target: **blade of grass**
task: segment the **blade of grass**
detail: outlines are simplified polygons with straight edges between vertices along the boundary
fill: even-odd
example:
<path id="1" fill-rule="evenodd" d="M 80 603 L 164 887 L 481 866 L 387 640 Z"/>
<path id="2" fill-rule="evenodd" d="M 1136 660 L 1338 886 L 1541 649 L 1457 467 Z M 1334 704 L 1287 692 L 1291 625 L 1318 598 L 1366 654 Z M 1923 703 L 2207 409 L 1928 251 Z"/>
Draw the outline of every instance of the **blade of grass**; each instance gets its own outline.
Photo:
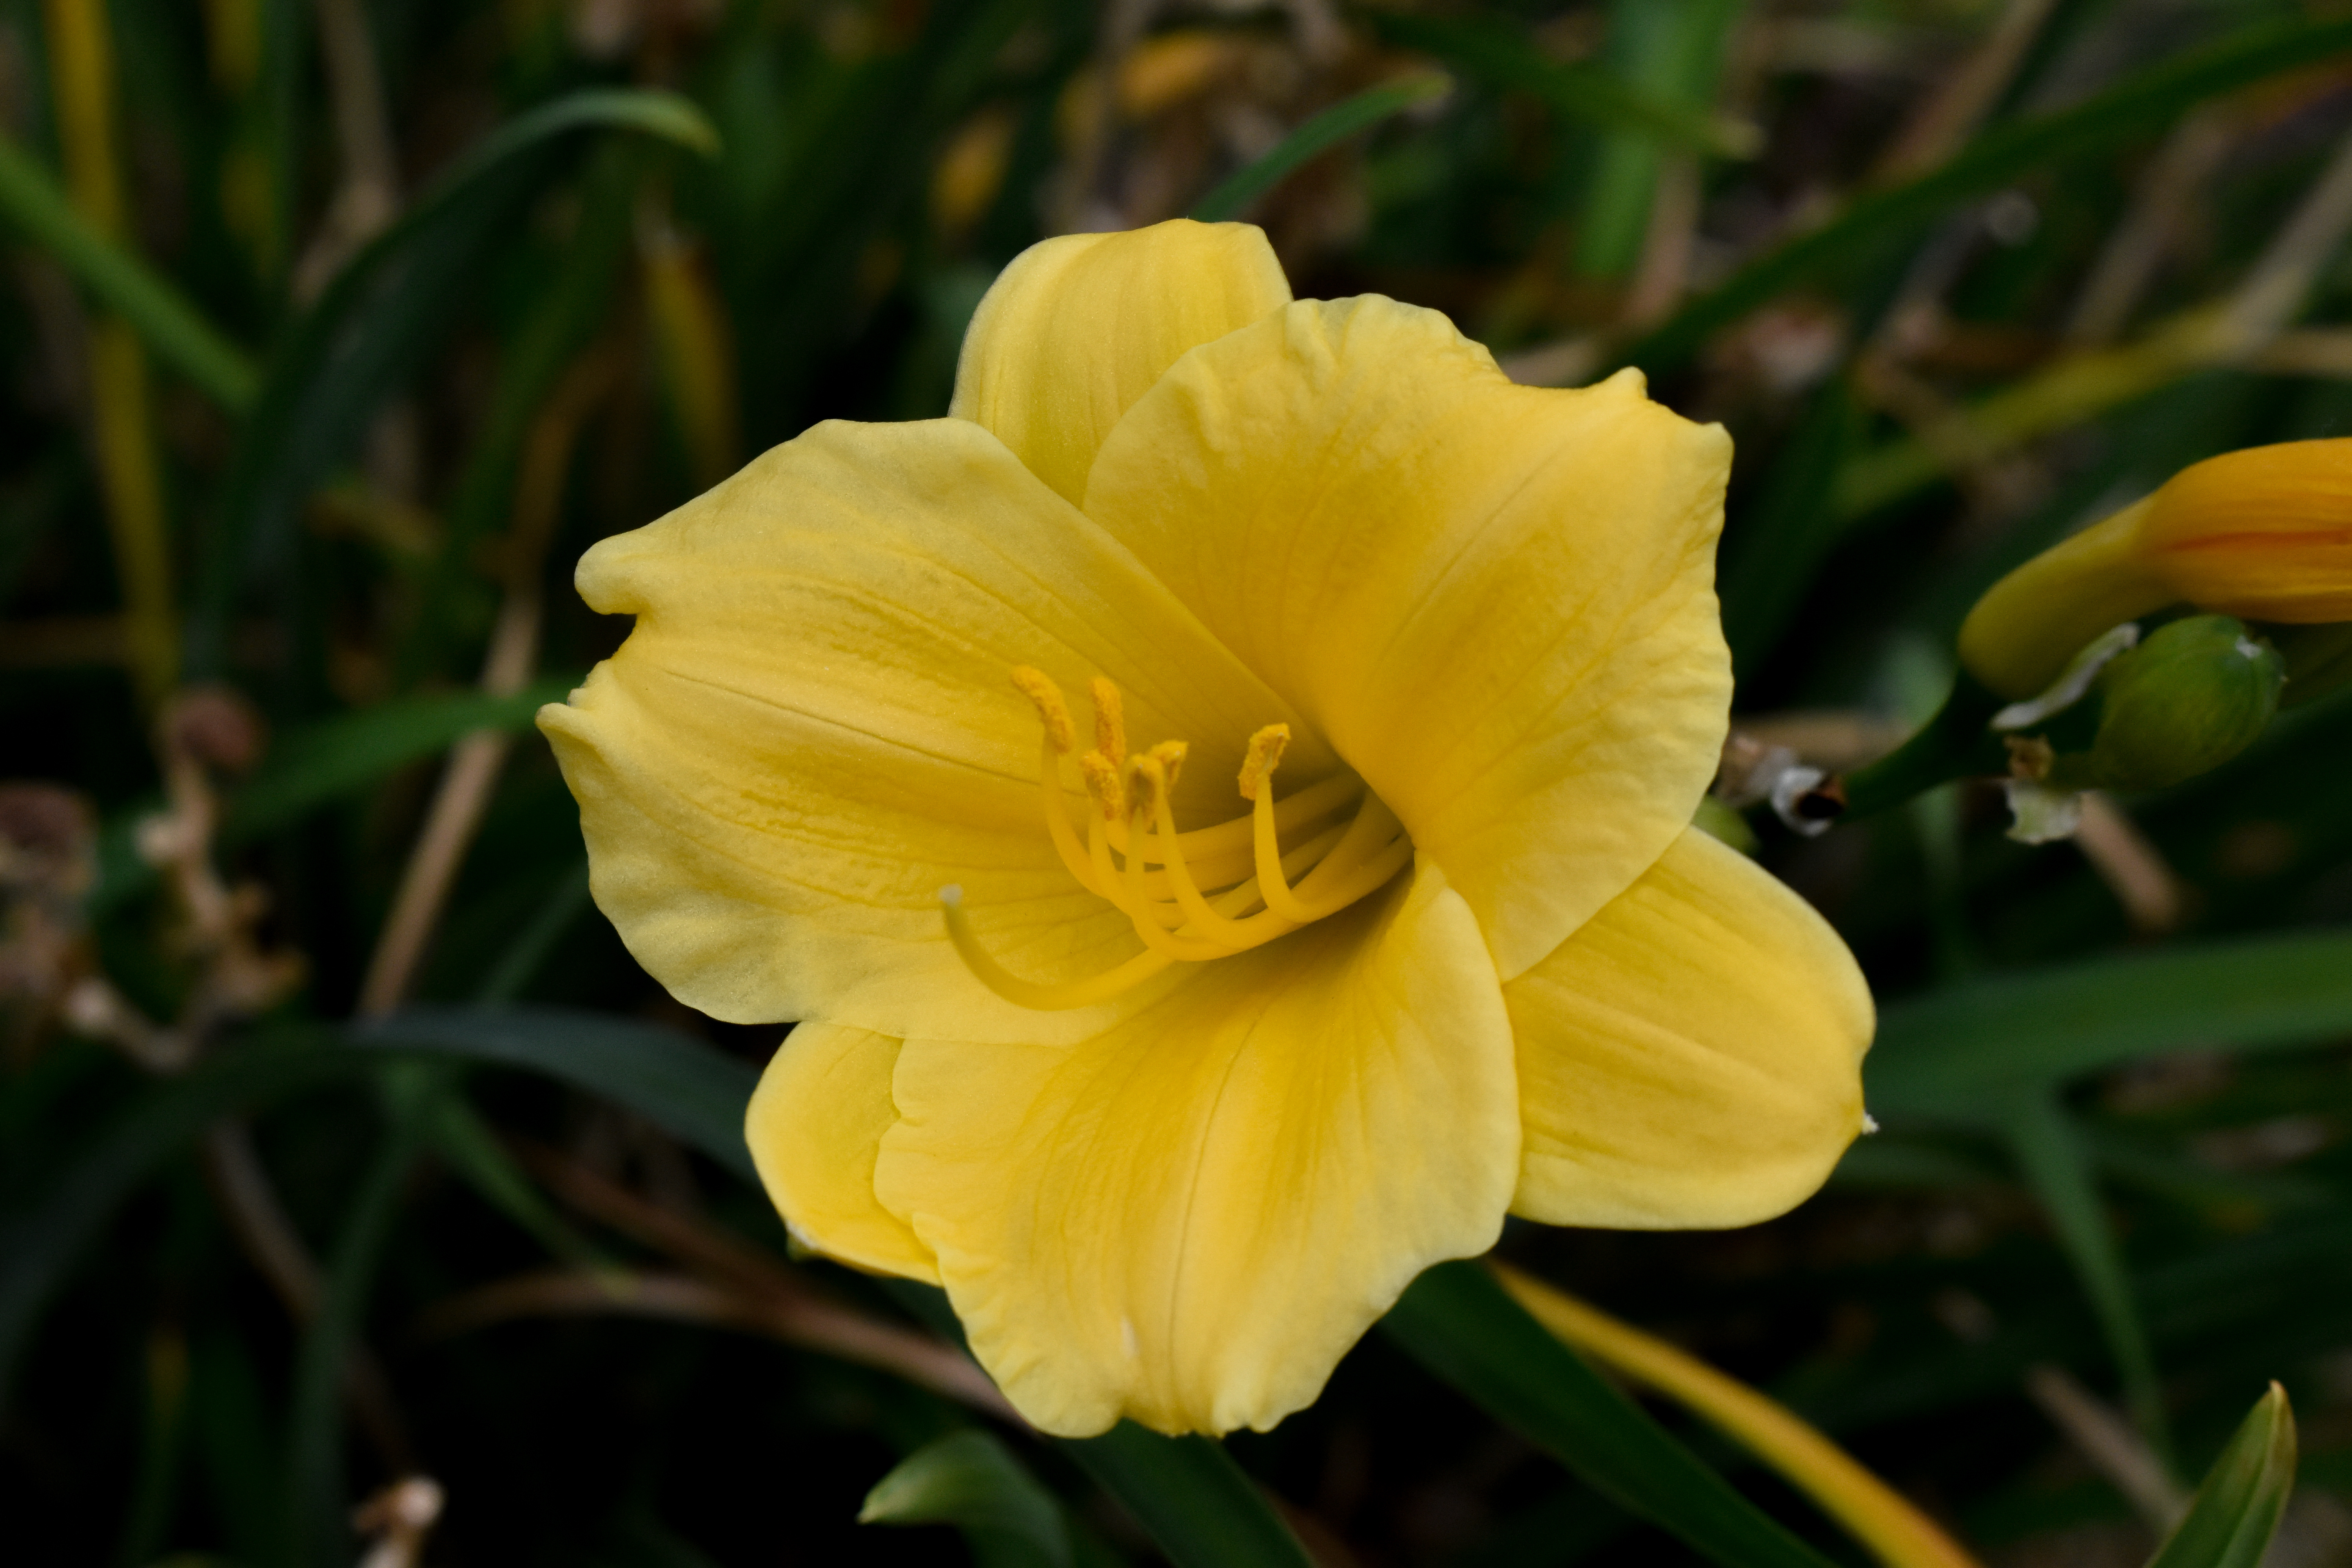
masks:
<path id="1" fill-rule="evenodd" d="M 543 183 L 550 142 L 575 130 L 597 128 L 648 133 L 707 153 L 716 148 L 716 133 L 693 104 L 673 93 L 653 89 L 587 89 L 516 117 L 462 154 L 401 216 L 350 261 L 275 353 L 226 485 L 224 500 L 201 568 L 189 626 L 188 664 L 198 674 L 218 674 L 226 662 L 227 625 L 248 582 L 271 575 L 287 549 L 300 502 L 358 437 L 370 416 L 448 323 L 473 277 L 475 258 L 516 205 Z"/>
<path id="2" fill-rule="evenodd" d="M 1221 1444 L 1202 1436 L 1170 1437 L 1125 1421 L 1101 1436 L 1063 1441 L 1061 1447 L 1097 1483 L 1120 1501 L 1177 1568 L 1309 1568 L 1312 1560 L 1256 1486 Z"/>
<path id="3" fill-rule="evenodd" d="M 858 1515 L 859 1522 L 906 1525 L 947 1523 L 963 1531 L 979 1568 L 1068 1568 L 1072 1561 L 1070 1534 L 1056 1500 L 993 1434 L 969 1427 L 937 1439 L 907 1457 L 867 1492 Z"/>
<path id="4" fill-rule="evenodd" d="M 133 328 L 110 312 L 91 322 L 87 336 L 92 432 L 125 624 L 125 649 L 141 697 L 152 711 L 162 705 L 177 682 L 172 552 L 151 408 L 146 353 Z M 125 201 L 115 132 L 117 81 L 111 30 L 106 6 L 76 0 L 51 0 L 47 11 L 51 77 L 59 131 L 74 205 L 100 236 L 127 244 Z"/>
<path id="5" fill-rule="evenodd" d="M 342 795 L 362 788 L 401 767 L 440 752 L 468 732 L 487 729 L 521 730 L 528 727 L 540 705 L 562 699 L 573 681 L 559 677 L 507 698 L 469 691 L 399 700 L 293 731 L 277 743 L 257 773 L 239 788 L 226 813 L 218 841 L 227 849 L 247 844 Z M 141 809 L 110 823 L 100 837 L 100 878 L 88 905 L 93 914 L 104 915 L 152 883 L 156 869 L 137 854 L 133 842 Z"/>
<path id="6" fill-rule="evenodd" d="M 1757 503 L 1743 511 L 1735 531 L 1727 536 L 1721 595 L 1725 633 L 1738 677 L 1753 680 L 1793 616 L 1827 547 L 1818 523 L 1841 471 L 1858 439 L 1865 418 L 1846 377 L 1839 374 L 1817 389 L 1770 468 Z"/>
<path id="7" fill-rule="evenodd" d="M 1607 1315 L 1527 1274 L 1497 1262 L 1494 1269 L 1505 1290 L 1544 1328 L 1572 1348 L 1688 1405 L 1803 1491 L 1889 1568 L 1977 1568 L 1976 1561 L 1923 1513 L 1810 1425 L 1773 1400 L 1658 1339 Z"/>
<path id="8" fill-rule="evenodd" d="M 1307 119 L 1260 158 L 1227 177 L 1196 204 L 1190 216 L 1201 222 L 1223 222 L 1239 217 L 1251 205 L 1301 165 L 1334 145 L 1411 107 L 1440 98 L 1452 89 L 1452 79 L 1439 73 L 1421 73 L 1367 89 Z"/>
<path id="9" fill-rule="evenodd" d="M 1621 79 L 1696 120 L 1705 121 L 1729 33 L 1743 9 L 1737 0 L 1619 0 L 1611 7 L 1606 49 Z M 1647 131 L 1617 130 L 1604 137 L 1577 226 L 1574 263 L 1578 272 L 1591 278 L 1616 279 L 1630 273 L 1640 256 L 1664 167 L 1664 150 Z"/>
<path id="10" fill-rule="evenodd" d="M 0 218 L 56 260 L 98 300 L 120 315 L 156 355 L 225 410 L 240 414 L 251 405 L 261 384 L 259 371 L 250 355 L 214 325 L 177 287 L 79 215 L 47 169 L 13 140 L 0 133 Z"/>
<path id="11" fill-rule="evenodd" d="M 1486 1268 L 1475 1261 L 1440 1263 L 1423 1273 L 1382 1321 L 1382 1328 L 1428 1369 L 1566 1466 L 1590 1486 L 1727 1568 L 1828 1568 L 1828 1560 L 1763 1513 L 1528 1314 Z"/>
<path id="12" fill-rule="evenodd" d="M 2122 1380 L 2132 1419 L 2168 1468 L 2171 1447 L 2161 1392 L 2145 1324 L 2122 1258 L 2120 1246 L 2097 1191 L 2088 1152 L 2053 1085 L 2023 1088 L 2009 1100 L 2003 1121 L 2017 1162 L 2047 1214 L 2095 1310 Z"/>
<path id="13" fill-rule="evenodd" d="M 328 1049 L 308 1032 L 241 1048 L 149 1089 L 66 1167 L 34 1203 L 0 1224 L 0 1401 L 37 1316 L 121 1203 L 157 1167 L 222 1115 L 274 1100 L 331 1079 L 354 1076 L 376 1065 L 362 1054 Z"/>
<path id="14" fill-rule="evenodd" d="M 1382 9 L 1367 12 L 1364 19 L 1385 42 L 1433 55 L 1465 74 L 1506 89 L 1526 92 L 1559 115 L 1612 132 L 1643 135 L 1671 147 L 1732 157 L 1752 156 L 1759 140 L 1752 126 L 1719 120 L 1685 103 L 1656 96 L 1596 65 L 1556 63 L 1541 53 L 1520 27 L 1502 20 L 1418 15 Z"/>
<path id="15" fill-rule="evenodd" d="M 567 369 L 610 321 L 613 289 L 630 244 L 634 207 L 650 159 L 642 142 L 614 140 L 597 151 L 582 180 L 581 216 L 529 316 L 502 353 L 488 411 L 461 470 L 446 513 L 444 541 L 419 589 L 418 615 L 400 653 L 396 678 L 403 689 L 446 669 L 453 613 L 475 581 L 481 542 L 507 519 L 530 429 Z"/>
<path id="16" fill-rule="evenodd" d="M 1875 1113 L 1984 1126 L 1998 1123 L 2000 1096 L 2014 1086 L 2060 1080 L 2150 1056 L 2218 1046 L 2238 1051 L 2293 1047 L 2352 1030 L 2352 933 L 2340 929 L 2200 944 L 1971 982 L 1886 1007 L 1864 1073 L 1868 1097 Z"/>
<path id="17" fill-rule="evenodd" d="M 547 1007 L 483 1008 L 413 1006 L 377 1022 L 353 1028 L 347 1037 L 356 1047 L 433 1053 L 535 1070 L 627 1106 L 747 1180 L 757 1183 L 744 1139 L 743 1119 L 758 1070 L 685 1035 L 608 1015 Z"/>
<path id="18" fill-rule="evenodd" d="M 297 1354 L 289 1407 L 287 1525 L 292 1563 L 340 1568 L 353 1556 L 343 1471 L 342 1389 L 402 1194 L 422 1146 L 433 1102 L 447 1088 L 448 1068 L 411 1066 L 403 1099 L 342 1219 L 319 1311 L 307 1329 Z"/>
<path id="19" fill-rule="evenodd" d="M 1623 350 L 1618 360 L 1657 372 L 1683 363 L 1716 331 L 1734 323 L 1785 289 L 1888 236 L 1925 224 L 1960 202 L 1991 193 L 2046 163 L 2098 151 L 2166 122 L 2194 104 L 2284 72 L 2309 68 L 2352 48 L 2352 19 L 2286 19 L 2248 26 L 2213 44 L 2173 57 L 2067 109 L 1994 127 L 1978 135 L 1942 166 L 1906 183 L 1859 195 L 1830 221 L 1779 245 Z"/>
<path id="20" fill-rule="evenodd" d="M 2297 1430 L 2284 1390 L 2274 1381 L 2243 1422 L 2199 1489 L 2189 1511 L 2148 1563 L 2147 1568 L 2258 1568 L 2283 1516 L 2292 1489 L 2297 1459 Z"/>

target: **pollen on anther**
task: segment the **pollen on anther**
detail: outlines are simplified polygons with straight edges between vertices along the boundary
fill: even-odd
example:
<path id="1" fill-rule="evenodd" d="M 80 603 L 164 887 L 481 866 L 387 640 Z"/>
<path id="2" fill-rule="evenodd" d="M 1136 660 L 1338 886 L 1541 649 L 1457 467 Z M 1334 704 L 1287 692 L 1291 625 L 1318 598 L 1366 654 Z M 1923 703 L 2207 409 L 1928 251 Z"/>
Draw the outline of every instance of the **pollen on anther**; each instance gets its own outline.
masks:
<path id="1" fill-rule="evenodd" d="M 1148 754 L 1129 758 L 1126 771 L 1127 809 L 1135 817 L 1148 817 L 1157 806 L 1157 788 L 1166 781 L 1164 764 L 1156 765 L 1157 759 Z"/>
<path id="2" fill-rule="evenodd" d="M 1095 710 L 1096 749 L 1107 758 L 1120 762 L 1128 755 L 1121 697 L 1117 687 L 1106 678 L 1097 677 L 1090 681 L 1089 691 Z"/>
<path id="3" fill-rule="evenodd" d="M 1121 816 L 1125 802 L 1125 789 L 1118 766 L 1100 751 L 1091 751 L 1079 757 L 1080 773 L 1088 795 L 1107 822 Z"/>
<path id="4" fill-rule="evenodd" d="M 1015 688 L 1035 706 L 1049 739 L 1057 752 L 1066 754 L 1073 750 L 1075 743 L 1075 726 L 1063 695 L 1058 687 L 1040 670 L 1026 666 L 1013 668 L 1011 679 Z"/>
<path id="5" fill-rule="evenodd" d="M 1277 723 L 1263 727 L 1252 735 L 1239 778 L 1239 790 L 1243 798 L 1255 801 L 1263 786 L 1278 766 L 1289 738 L 1287 724 Z"/>
<path id="6" fill-rule="evenodd" d="M 1172 792 L 1182 765 L 1189 752 L 1188 743 L 1181 741 L 1165 741 L 1153 745 L 1147 754 L 1160 763 L 1164 775 L 1164 787 Z"/>

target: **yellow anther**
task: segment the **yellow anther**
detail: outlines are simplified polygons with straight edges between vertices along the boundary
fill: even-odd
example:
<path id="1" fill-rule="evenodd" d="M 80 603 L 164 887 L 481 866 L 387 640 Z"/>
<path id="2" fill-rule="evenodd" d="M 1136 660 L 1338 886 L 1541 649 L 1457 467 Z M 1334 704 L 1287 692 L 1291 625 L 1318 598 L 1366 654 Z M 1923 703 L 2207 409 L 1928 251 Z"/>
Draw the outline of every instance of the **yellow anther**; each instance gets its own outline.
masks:
<path id="1" fill-rule="evenodd" d="M 1129 756 L 1120 692 L 1106 679 L 1091 680 L 1097 746 L 1075 759 L 1095 815 L 1081 824 L 1068 816 L 1061 761 L 1075 750 L 1077 735 L 1061 689 L 1034 667 L 1013 669 L 1012 682 L 1035 708 L 1041 720 L 1039 788 L 1049 837 L 1076 881 L 1125 914 L 1145 951 L 1099 974 L 1062 984 L 1038 984 L 1013 973 L 982 949 L 956 888 L 941 889 L 946 934 L 971 973 L 997 995 L 1033 1010 L 1080 1007 L 1110 999 L 1176 963 L 1213 962 L 1272 942 L 1379 889 L 1410 862 L 1412 841 L 1358 777 L 1344 772 L 1304 786 L 1276 805 L 1270 783 L 1291 738 L 1286 724 L 1267 725 L 1250 737 L 1239 784 L 1252 809 L 1231 821 L 1181 833 L 1176 828 L 1171 795 L 1190 748 L 1181 741 L 1165 741 Z M 1359 806 L 1352 823 L 1324 826 L 1353 798 Z M 1283 835 L 1307 835 L 1285 853 Z"/>
<path id="2" fill-rule="evenodd" d="M 1121 697 L 1116 686 L 1105 678 L 1096 677 L 1090 683 L 1089 691 L 1094 705 L 1096 749 L 1108 759 L 1121 760 L 1128 755 Z"/>
<path id="3" fill-rule="evenodd" d="M 1079 757 L 1080 773 L 1088 795 L 1105 821 L 1115 821 L 1124 814 L 1125 790 L 1119 769 L 1102 751 L 1091 751 Z"/>
<path id="4" fill-rule="evenodd" d="M 1040 670 L 1031 667 L 1016 667 L 1012 672 L 1012 682 L 1035 707 L 1056 754 L 1068 754 L 1075 747 L 1075 726 L 1063 695 L 1057 685 Z"/>
<path id="5" fill-rule="evenodd" d="M 1161 787 L 1172 792 L 1189 751 L 1188 743 L 1179 741 L 1166 741 L 1154 745 L 1147 754 L 1159 763 L 1164 775 Z"/>
<path id="6" fill-rule="evenodd" d="M 1287 724 L 1277 723 L 1264 727 L 1252 735 L 1239 778 L 1239 789 L 1243 799 L 1257 800 L 1261 789 L 1278 767 L 1290 736 Z"/>
<path id="7" fill-rule="evenodd" d="M 1154 811 L 1160 791 L 1168 783 L 1165 764 L 1154 754 L 1142 754 L 1129 758 L 1126 772 L 1127 810 L 1131 819 L 1148 818 Z M 1130 858 L 1139 858 L 1130 848 Z"/>

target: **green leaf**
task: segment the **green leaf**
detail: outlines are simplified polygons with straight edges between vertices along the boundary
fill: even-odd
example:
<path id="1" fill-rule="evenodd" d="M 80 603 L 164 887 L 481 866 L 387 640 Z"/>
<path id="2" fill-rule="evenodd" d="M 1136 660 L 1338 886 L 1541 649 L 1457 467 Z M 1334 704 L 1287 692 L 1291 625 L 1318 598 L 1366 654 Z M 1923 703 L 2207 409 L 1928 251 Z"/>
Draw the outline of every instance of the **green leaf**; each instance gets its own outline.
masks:
<path id="1" fill-rule="evenodd" d="M 247 581 L 270 575 L 289 542 L 299 507 L 331 466 L 345 455 L 380 404 L 446 326 L 472 283 L 479 252 L 516 205 L 541 184 L 545 167 L 537 154 L 554 138 L 585 127 L 641 132 L 708 153 L 716 148 L 716 134 L 699 110 L 676 94 L 657 89 L 594 89 L 579 91 L 520 115 L 481 140 L 452 163 L 394 225 L 353 257 L 275 353 L 226 485 L 225 500 L 202 568 L 189 624 L 188 668 L 199 676 L 217 672 L 226 661 L 227 626 Z"/>
<path id="2" fill-rule="evenodd" d="M 494 696 L 473 690 L 396 700 L 297 731 L 275 746 L 253 778 L 238 788 L 223 824 L 223 839 L 233 847 L 296 819 L 331 800 L 365 786 L 400 767 L 440 752 L 479 729 L 517 732 L 530 728 L 540 706 L 563 700 L 578 679 L 557 676 L 509 696 Z"/>
<path id="3" fill-rule="evenodd" d="M 1995 127 L 1978 135 L 1947 163 L 1911 181 L 1859 196 L 1832 219 L 1759 258 L 1625 350 L 1620 359 L 1657 373 L 1684 362 L 1717 331 L 1737 321 L 1793 284 L 1891 236 L 1925 224 L 1960 202 L 1990 194 L 2056 160 L 2097 151 L 2166 123 L 2193 104 L 2284 72 L 2311 68 L 2352 47 L 2352 19 L 2284 20 L 2247 27 L 2217 43 L 2171 58 L 2069 108 Z"/>
<path id="4" fill-rule="evenodd" d="M 1829 1561 L 1769 1518 L 1520 1309 L 1482 1265 L 1460 1260 L 1425 1270 L 1382 1321 L 1382 1328 L 1428 1368 L 1619 1505 L 1647 1519 L 1727 1568 L 1829 1568 Z"/>
<path id="5" fill-rule="evenodd" d="M 1125 1421 L 1100 1436 L 1064 1441 L 1062 1447 L 1097 1482 L 1123 1504 L 1176 1568 L 1310 1568 L 1311 1559 L 1258 1488 L 1220 1443 L 1196 1436 L 1171 1437 Z"/>
<path id="6" fill-rule="evenodd" d="M 980 1568 L 1069 1568 L 1072 1559 L 1069 1533 L 1055 1499 L 992 1434 L 975 1428 L 956 1432 L 923 1447 L 897 1466 L 867 1493 L 858 1517 L 861 1522 L 905 1525 L 943 1523 L 963 1530 Z"/>
<path id="7" fill-rule="evenodd" d="M 336 1568 L 351 1562 L 355 1542 L 349 1525 L 343 1457 L 343 1397 L 352 1352 L 359 1346 L 365 1309 L 389 1240 L 400 1197 L 418 1154 L 434 1100 L 447 1089 L 447 1068 L 432 1068 L 411 1088 L 415 1102 L 394 1110 L 388 1131 L 344 1216 L 325 1274 L 317 1314 L 307 1326 L 297 1356 L 290 1400 L 287 1513 L 292 1563 Z"/>
<path id="8" fill-rule="evenodd" d="M 236 788 L 221 827 L 220 843 L 230 849 L 285 825 L 339 796 L 361 789 L 398 768 L 436 754 L 477 730 L 519 731 L 529 727 L 540 705 L 562 700 L 577 681 L 555 677 L 507 698 L 473 690 L 401 699 L 295 731 L 276 742 L 255 775 Z M 94 913 L 110 910 L 153 881 L 153 870 L 132 848 L 135 823 L 142 810 L 110 825 L 101 846 L 101 877 L 90 900 Z"/>
<path id="9" fill-rule="evenodd" d="M 1741 19 L 1741 0 L 1616 0 L 1610 7 L 1604 55 L 1617 78 L 1676 106 L 1692 120 L 1704 122 L 1706 104 L 1712 101 L 1730 29 Z M 1642 131 L 1620 131 L 1603 137 L 1575 232 L 1575 270 L 1591 278 L 1622 278 L 1631 272 L 1641 256 L 1663 164 L 1658 139 Z"/>
<path id="10" fill-rule="evenodd" d="M 219 1117 L 381 1065 L 361 1054 L 337 1050 L 305 1034 L 238 1048 L 151 1089 L 95 1139 L 36 1202 L 0 1223 L 0 1396 L 4 1396 L 16 1358 L 38 1313 L 117 1207 L 153 1170 Z"/>
<path id="11" fill-rule="evenodd" d="M 2149 1563 L 2147 1568 L 2257 1568 L 2278 1526 L 2293 1486 L 2297 1453 L 2296 1427 L 2284 1390 L 2274 1381 L 2243 1422 L 2199 1489 L 2189 1510 Z"/>
<path id="12" fill-rule="evenodd" d="M 123 318 L 160 361 L 173 367 L 225 409 L 240 414 L 252 405 L 260 384 L 260 374 L 249 355 L 227 338 L 171 282 L 131 251 L 89 226 L 41 163 L 7 136 L 0 133 L 0 217 L 52 257 L 97 300 Z"/>
<path id="13" fill-rule="evenodd" d="M 481 1008 L 418 1006 L 352 1029 L 348 1037 L 355 1046 L 425 1052 L 535 1070 L 630 1108 L 751 1183 L 757 1179 L 743 1136 L 744 1113 L 759 1070 L 678 1032 L 607 1015 L 550 1007 Z"/>
<path id="14" fill-rule="evenodd" d="M 611 321 L 613 293 L 630 255 L 640 187 L 656 160 L 643 143 L 615 141 L 600 149 L 579 181 L 580 214 L 567 242 L 536 290 L 535 302 L 511 339 L 501 346 L 496 387 L 444 511 L 443 543 L 417 587 L 417 612 L 396 664 L 396 684 L 406 690 L 445 667 L 453 626 L 468 584 L 481 583 L 477 565 L 482 541 L 509 519 L 520 458 L 531 427 L 569 367 Z"/>
<path id="15" fill-rule="evenodd" d="M 2092 1163 L 2080 1132 L 2051 1085 L 2019 1089 L 2007 1107 L 2004 1122 L 2017 1162 L 2052 1221 L 2097 1316 L 2123 1382 L 2133 1417 L 2159 1457 L 2169 1461 L 2170 1445 L 2157 1373 L 2143 1318 L 2124 1262 L 2120 1245 L 2094 1181 Z"/>
<path id="16" fill-rule="evenodd" d="M 1219 1442 L 1198 1436 L 1171 1437 L 1125 1420 L 1099 1437 L 1055 1440 L 1097 1485 L 1119 1501 L 1177 1568 L 1307 1568 L 1311 1560 L 1264 1493 Z M 885 1288 L 910 1314 L 955 1343 L 963 1343 L 962 1329 L 943 1289 L 905 1279 L 889 1279 Z"/>
<path id="17" fill-rule="evenodd" d="M 1196 205 L 1190 216 L 1200 222 L 1220 222 L 1236 218 L 1258 198 L 1310 159 L 1340 142 L 1409 107 L 1444 96 L 1452 89 L 1451 79 L 1441 74 L 1423 73 L 1364 90 L 1307 119 L 1261 157 L 1226 178 Z"/>
<path id="18" fill-rule="evenodd" d="M 1363 16 L 1384 42 L 1433 54 L 1465 73 L 1506 89 L 1527 92 L 1559 115 L 1609 131 L 1649 136 L 1669 146 L 1736 157 L 1752 156 L 1759 145 L 1752 127 L 1721 120 L 1685 104 L 1657 96 L 1596 65 L 1556 63 L 1540 52 L 1520 26 L 1500 20 L 1447 17 L 1375 9 Z"/>
<path id="19" fill-rule="evenodd" d="M 2207 944 L 2177 944 L 2164 951 L 1971 982 L 1890 1006 L 1881 1016 L 1878 1039 L 1864 1065 L 1865 1089 L 1874 1113 L 1992 1128 L 1999 1125 L 2002 1096 L 2018 1085 L 2062 1080 L 2149 1056 L 2216 1046 L 2241 1051 L 2293 1047 L 2352 1030 L 2352 932 L 2340 929 Z"/>

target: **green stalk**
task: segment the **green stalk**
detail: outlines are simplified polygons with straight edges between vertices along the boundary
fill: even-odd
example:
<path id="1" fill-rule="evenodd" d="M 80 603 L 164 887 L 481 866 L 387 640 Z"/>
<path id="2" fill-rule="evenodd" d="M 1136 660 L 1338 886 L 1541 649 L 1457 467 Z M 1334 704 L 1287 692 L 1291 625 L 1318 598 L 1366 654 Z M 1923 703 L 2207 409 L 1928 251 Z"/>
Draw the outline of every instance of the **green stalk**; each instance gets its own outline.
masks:
<path id="1" fill-rule="evenodd" d="M 1963 670 L 1957 676 L 1952 691 L 1934 717 L 1896 751 L 1835 781 L 1843 803 L 1838 820 L 1853 820 L 1895 807 L 1937 786 L 1966 777 L 2000 773 L 2006 769 L 2006 751 L 1988 726 L 2005 702 Z"/>

